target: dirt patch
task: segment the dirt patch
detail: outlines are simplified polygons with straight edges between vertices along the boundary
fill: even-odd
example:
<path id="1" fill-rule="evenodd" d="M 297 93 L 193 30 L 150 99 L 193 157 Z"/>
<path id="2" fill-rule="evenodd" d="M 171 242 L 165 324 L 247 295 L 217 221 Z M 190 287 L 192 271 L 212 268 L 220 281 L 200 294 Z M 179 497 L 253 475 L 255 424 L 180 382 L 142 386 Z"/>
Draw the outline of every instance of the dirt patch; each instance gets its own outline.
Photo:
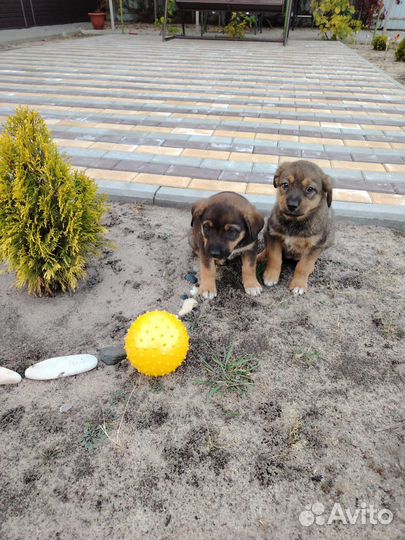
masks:
<path id="1" fill-rule="evenodd" d="M 404 62 L 397 62 L 395 59 L 395 53 L 393 49 L 386 51 L 375 51 L 370 44 L 347 44 L 364 58 L 384 71 L 393 78 L 405 86 L 405 67 Z"/>
<path id="2" fill-rule="evenodd" d="M 71 538 L 105 539 L 308 538 L 397 538 L 405 533 L 401 516 L 404 471 L 403 450 L 404 331 L 404 238 L 401 233 L 380 227 L 338 224 L 336 245 L 321 256 L 307 296 L 295 299 L 286 288 L 294 267 L 285 264 L 280 285 L 256 298 L 247 297 L 241 287 L 238 261 L 221 269 L 216 300 L 202 303 L 186 320 L 192 344 L 188 359 L 175 374 L 157 380 L 139 376 L 126 360 L 115 366 L 102 366 L 84 375 L 50 382 L 22 381 L 19 386 L 1 387 L 0 442 L 0 537 L 5 540 Z M 121 343 L 132 320 L 147 310 L 162 309 L 177 313 L 182 303 L 181 295 L 189 293 L 190 285 L 183 277 L 195 266 L 187 240 L 190 213 L 173 209 L 114 203 L 106 221 L 116 250 L 107 250 L 89 269 L 89 278 L 76 294 L 36 299 L 14 289 L 11 274 L 0 278 L 0 364 L 21 372 L 33 362 L 50 356 L 83 352 L 96 353 L 100 347 Z M 244 398 L 231 394 L 207 400 L 207 387 L 197 384 L 207 377 L 202 361 L 210 361 L 233 342 L 236 355 L 250 354 L 260 359 L 260 369 L 253 374 L 255 384 Z M 395 517 L 390 525 L 300 525 L 299 514 L 318 500 L 329 512 L 336 501 L 353 512 L 365 504 L 392 511 Z"/>

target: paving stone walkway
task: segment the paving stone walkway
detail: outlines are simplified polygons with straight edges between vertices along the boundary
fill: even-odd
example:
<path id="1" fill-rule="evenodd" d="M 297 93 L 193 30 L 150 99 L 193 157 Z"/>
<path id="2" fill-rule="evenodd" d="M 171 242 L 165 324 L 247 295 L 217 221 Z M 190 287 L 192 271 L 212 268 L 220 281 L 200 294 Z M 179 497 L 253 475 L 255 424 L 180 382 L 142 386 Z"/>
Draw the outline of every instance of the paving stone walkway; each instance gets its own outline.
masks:
<path id="1" fill-rule="evenodd" d="M 108 35 L 98 37 L 51 43 L 0 52 L 0 113 L 2 121 L 21 103 L 38 110 L 46 119 L 60 148 L 70 157 L 70 161 L 100 182 L 115 182 L 210 191 L 231 190 L 254 195 L 274 195 L 273 176 L 278 164 L 286 160 L 302 158 L 316 162 L 334 179 L 334 201 L 386 205 L 405 205 L 405 132 L 404 119 L 405 89 L 341 43 L 292 41 L 284 48 L 279 44 L 188 41 L 176 40 L 162 43 L 157 35 Z"/>

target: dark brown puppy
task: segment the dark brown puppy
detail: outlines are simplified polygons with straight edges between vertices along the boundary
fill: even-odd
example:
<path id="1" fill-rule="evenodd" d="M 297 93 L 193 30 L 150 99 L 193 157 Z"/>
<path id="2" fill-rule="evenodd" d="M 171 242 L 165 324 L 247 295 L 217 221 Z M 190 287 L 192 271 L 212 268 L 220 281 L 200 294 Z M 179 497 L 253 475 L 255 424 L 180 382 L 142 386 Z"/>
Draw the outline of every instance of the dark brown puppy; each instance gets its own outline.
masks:
<path id="1" fill-rule="evenodd" d="M 270 287 L 278 283 L 282 264 L 282 257 L 298 260 L 293 278 L 289 287 L 295 295 L 301 295 L 307 291 L 309 275 L 313 272 L 316 262 L 322 251 L 331 245 L 334 239 L 331 204 L 332 200 L 332 185 L 331 178 L 324 173 L 317 165 L 300 159 L 299 161 L 282 163 L 275 174 L 274 185 L 277 189 L 277 202 L 270 215 L 264 235 L 265 241 L 265 250 L 259 255 L 259 260 L 267 259 L 267 265 L 263 277 L 265 285 Z"/>
<path id="2" fill-rule="evenodd" d="M 223 192 L 195 203 L 192 208 L 192 217 L 191 226 L 193 227 L 190 242 L 195 253 L 199 256 L 200 264 L 200 283 L 199 292 L 204 298 L 213 299 L 216 295 L 216 264 L 220 264 L 238 255 L 242 256 L 242 280 L 245 291 L 250 295 L 255 296 L 260 294 L 262 289 L 256 277 L 257 237 L 264 225 L 264 220 L 262 216 L 250 202 L 241 195 L 231 192 Z"/>

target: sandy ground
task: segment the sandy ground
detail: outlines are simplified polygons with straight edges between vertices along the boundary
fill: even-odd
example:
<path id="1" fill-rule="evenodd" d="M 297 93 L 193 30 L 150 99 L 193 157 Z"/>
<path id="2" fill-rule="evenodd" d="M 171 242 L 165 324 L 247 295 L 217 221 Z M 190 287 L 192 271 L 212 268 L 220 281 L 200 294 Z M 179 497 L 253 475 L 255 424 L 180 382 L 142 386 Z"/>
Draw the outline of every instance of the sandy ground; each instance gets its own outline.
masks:
<path id="1" fill-rule="evenodd" d="M 284 267 L 281 284 L 256 299 L 249 298 L 241 289 L 238 264 L 223 268 L 217 300 L 201 302 L 186 323 L 192 338 L 188 359 L 174 374 L 159 380 L 139 376 L 126 360 L 115 366 L 103 366 L 80 376 L 45 382 L 23 380 L 18 386 L 0 388 L 0 536 L 1 540 L 46 539 L 233 539 L 395 539 L 404 537 L 403 489 L 404 349 L 404 238 L 401 233 L 378 227 L 338 224 L 336 245 L 323 255 L 312 278 L 310 293 L 295 299 L 286 288 L 292 266 Z M 176 313 L 182 304 L 180 296 L 191 288 L 183 277 L 194 265 L 186 237 L 191 219 L 187 211 L 114 203 L 106 224 L 117 247 L 89 267 L 89 278 L 76 294 L 34 299 L 13 288 L 13 275 L 0 276 L 0 363 L 21 373 L 33 362 L 50 356 L 83 352 L 96 353 L 101 346 L 121 343 L 132 320 L 146 310 L 163 309 Z M 232 342 L 236 355 L 248 353 L 261 359 L 254 386 L 244 398 L 230 393 L 207 400 L 207 387 L 195 384 L 207 377 L 201 360 L 210 360 Z M 327 517 L 335 502 L 353 512 L 365 505 L 389 509 L 395 515 L 391 524 L 326 524 L 300 525 L 299 514 L 316 501 L 324 505 Z M 106 438 L 99 426 L 104 425 L 110 438 Z"/>
<path id="2" fill-rule="evenodd" d="M 393 49 L 386 51 L 375 51 L 370 44 L 358 44 L 354 45 L 348 45 L 352 48 L 360 55 L 364 58 L 384 71 L 393 78 L 405 86 L 405 66 L 404 62 L 397 62 L 395 59 L 395 53 Z"/>

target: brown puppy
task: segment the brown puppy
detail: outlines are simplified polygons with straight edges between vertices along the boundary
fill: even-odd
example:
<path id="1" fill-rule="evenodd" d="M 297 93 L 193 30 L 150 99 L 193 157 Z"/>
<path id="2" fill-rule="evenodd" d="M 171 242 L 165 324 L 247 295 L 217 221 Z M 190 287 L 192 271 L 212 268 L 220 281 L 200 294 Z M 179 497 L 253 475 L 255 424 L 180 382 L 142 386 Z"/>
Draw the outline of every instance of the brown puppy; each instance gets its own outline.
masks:
<path id="1" fill-rule="evenodd" d="M 192 208 L 192 231 L 190 241 L 192 248 L 199 257 L 200 263 L 200 283 L 199 292 L 204 298 L 213 299 L 216 295 L 216 264 L 220 264 L 238 255 L 242 256 L 242 278 L 244 289 L 249 295 L 256 296 L 260 294 L 262 290 L 256 276 L 257 240 L 258 235 L 264 225 L 264 219 L 252 204 L 241 195 L 230 192 L 223 192 L 195 203 Z"/>
<path id="2" fill-rule="evenodd" d="M 282 264 L 282 256 L 297 260 L 295 272 L 289 287 L 296 296 L 306 293 L 309 275 L 313 272 L 316 262 L 322 251 L 331 245 L 334 239 L 331 207 L 332 199 L 332 181 L 317 165 L 300 159 L 299 161 L 282 163 L 275 174 L 274 185 L 277 189 L 277 202 L 270 215 L 264 235 L 265 241 L 265 249 L 259 256 L 259 260 L 267 259 L 267 265 L 263 277 L 265 285 L 270 287 L 278 283 Z"/>

